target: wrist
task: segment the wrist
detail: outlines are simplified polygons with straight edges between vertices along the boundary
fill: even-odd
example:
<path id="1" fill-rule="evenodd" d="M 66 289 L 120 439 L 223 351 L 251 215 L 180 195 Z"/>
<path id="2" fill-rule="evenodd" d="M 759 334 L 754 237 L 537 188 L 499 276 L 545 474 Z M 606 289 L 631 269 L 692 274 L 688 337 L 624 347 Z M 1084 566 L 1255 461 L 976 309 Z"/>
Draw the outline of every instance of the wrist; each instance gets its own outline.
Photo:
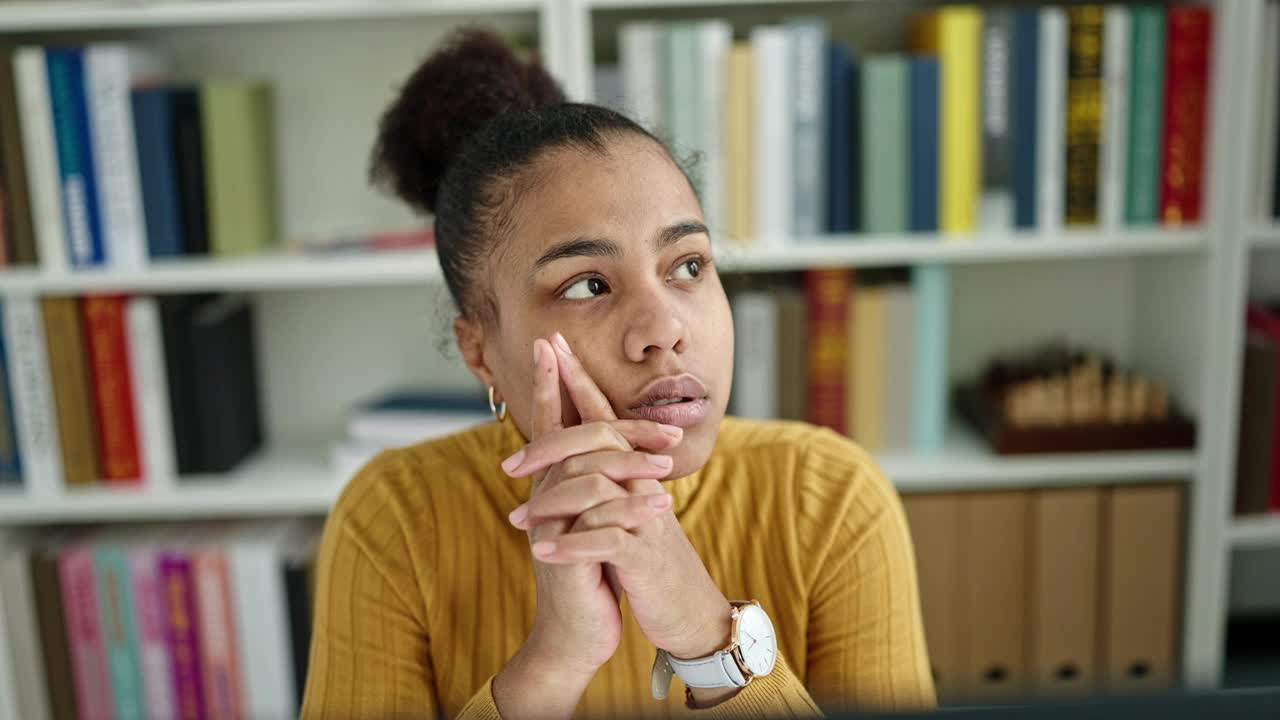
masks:
<path id="1" fill-rule="evenodd" d="M 545 650 L 530 637 L 493 680 L 493 697 L 500 716 L 506 719 L 521 717 L 542 718 L 567 718 L 572 715 L 595 672 L 566 661 L 564 657 Z"/>
<path id="2" fill-rule="evenodd" d="M 673 647 L 663 648 L 671 655 L 679 659 L 688 660 L 705 657 L 727 648 L 731 642 L 732 620 L 731 614 L 732 608 L 728 600 L 721 596 L 718 602 L 710 604 L 713 609 L 704 612 L 702 621 L 694 632 L 690 633 L 684 640 Z"/>

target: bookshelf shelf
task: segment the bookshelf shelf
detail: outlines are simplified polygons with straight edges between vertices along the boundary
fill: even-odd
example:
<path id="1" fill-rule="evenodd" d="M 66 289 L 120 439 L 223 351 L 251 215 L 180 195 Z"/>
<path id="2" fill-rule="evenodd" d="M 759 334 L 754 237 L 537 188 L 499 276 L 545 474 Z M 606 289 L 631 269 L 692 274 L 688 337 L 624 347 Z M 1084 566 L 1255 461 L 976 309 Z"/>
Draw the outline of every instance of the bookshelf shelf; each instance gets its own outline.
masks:
<path id="1" fill-rule="evenodd" d="M 1280 514 L 1250 516 L 1233 518 L 1227 530 L 1229 545 L 1232 549 L 1247 547 L 1280 547 Z"/>
<path id="2" fill-rule="evenodd" d="M 911 265 L 925 263 L 969 264 L 1191 254 L 1202 251 L 1208 244 L 1204 233 L 1193 229 L 1099 233 L 1071 231 L 1052 239 L 1034 235 L 986 235 L 950 240 L 937 236 L 838 236 L 816 237 L 777 249 L 736 247 L 727 243 L 718 249 L 718 258 L 724 272 L 792 271 L 820 267 Z M 440 279 L 439 264 L 433 251 L 414 250 L 356 254 L 303 255 L 281 254 L 231 259 L 194 258 L 157 261 L 138 271 L 82 270 L 53 274 L 32 270 L 7 270 L 0 273 L 0 292 L 44 294 L 103 292 L 188 292 L 204 290 L 265 290 L 412 285 Z"/>
<path id="3" fill-rule="evenodd" d="M 1261 248 L 1280 249 L 1280 224 L 1259 224 L 1252 229 L 1249 234 L 1249 243 L 1252 247 Z"/>
<path id="4" fill-rule="evenodd" d="M 542 7 L 540 0 L 259 0 L 250 3 L 239 0 L 204 0 L 197 2 L 173 0 L 55 0 L 42 2 L 20 0 L 0 3 L 0 33 L 69 30 L 92 30 L 309 21 L 408 16 L 479 15 L 492 13 L 536 11 Z"/>

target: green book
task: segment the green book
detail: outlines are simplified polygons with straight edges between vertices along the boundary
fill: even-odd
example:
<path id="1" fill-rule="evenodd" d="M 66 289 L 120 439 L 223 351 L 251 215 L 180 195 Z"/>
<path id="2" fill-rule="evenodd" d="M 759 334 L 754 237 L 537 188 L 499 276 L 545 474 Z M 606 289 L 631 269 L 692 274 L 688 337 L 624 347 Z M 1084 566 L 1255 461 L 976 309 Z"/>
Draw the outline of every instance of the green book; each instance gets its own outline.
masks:
<path id="1" fill-rule="evenodd" d="M 1130 79 L 1128 151 L 1125 185 L 1125 223 L 1132 225 L 1156 224 L 1158 217 L 1161 146 L 1163 131 L 1165 44 L 1165 9 L 1152 6 L 1136 6 L 1131 9 Z"/>
<path id="2" fill-rule="evenodd" d="M 235 81 L 212 81 L 201 85 L 200 94 L 210 250 L 215 255 L 238 255 L 258 252 L 276 243 L 277 235 L 274 148 L 271 141 L 272 125 L 271 99 L 268 87 L 263 84 Z"/>
<path id="3" fill-rule="evenodd" d="M 662 30 L 662 72 L 664 124 L 669 135 L 667 139 L 673 148 L 678 162 L 684 167 L 694 185 L 695 191 L 701 194 L 702 184 L 700 180 L 702 173 L 697 161 L 701 150 L 706 146 L 700 105 L 704 100 L 702 90 L 702 65 L 700 53 L 700 32 L 697 24 L 681 22 L 665 26 Z"/>
<path id="4" fill-rule="evenodd" d="M 863 211 L 863 231 L 869 233 L 899 233 L 908 231 L 909 212 L 908 190 L 910 186 L 907 135 L 909 127 L 908 106 L 908 61 L 904 55 L 871 55 L 863 59 L 860 98 L 862 160 L 861 167 L 861 203 Z"/>
<path id="5" fill-rule="evenodd" d="M 132 579 L 127 554 L 121 547 L 109 545 L 98 545 L 94 552 L 95 573 L 97 581 L 99 610 L 112 687 L 116 718 L 139 718 L 147 716 L 144 697 Z"/>

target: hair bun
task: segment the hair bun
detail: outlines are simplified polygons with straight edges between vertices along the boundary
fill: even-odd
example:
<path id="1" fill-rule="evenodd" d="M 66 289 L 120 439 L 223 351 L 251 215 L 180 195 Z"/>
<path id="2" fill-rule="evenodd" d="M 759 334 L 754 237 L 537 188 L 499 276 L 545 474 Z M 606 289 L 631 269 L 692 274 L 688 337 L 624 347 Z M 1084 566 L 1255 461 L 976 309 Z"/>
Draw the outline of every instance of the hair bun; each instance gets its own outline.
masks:
<path id="1" fill-rule="evenodd" d="M 560 104 L 566 100 L 561 88 L 539 63 L 523 61 L 501 37 L 489 30 L 467 29 L 457 31 L 416 69 L 382 117 L 371 161 L 370 176 L 374 183 L 388 188 L 410 205 L 425 212 L 434 212 L 440 185 L 447 168 L 467 139 L 498 114 Z"/>

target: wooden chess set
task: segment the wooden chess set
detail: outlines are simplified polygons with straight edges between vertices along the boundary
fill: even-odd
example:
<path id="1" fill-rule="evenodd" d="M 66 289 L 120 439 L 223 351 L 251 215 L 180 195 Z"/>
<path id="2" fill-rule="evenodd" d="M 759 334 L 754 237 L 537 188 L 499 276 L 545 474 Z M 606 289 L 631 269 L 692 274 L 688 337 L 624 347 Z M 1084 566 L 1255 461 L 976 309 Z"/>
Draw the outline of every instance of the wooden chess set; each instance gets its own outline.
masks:
<path id="1" fill-rule="evenodd" d="M 977 382 L 956 388 L 954 402 L 961 416 L 983 435 L 994 452 L 1001 454 L 1020 454 L 1148 449 L 1177 449 L 1195 447 L 1195 424 L 1176 408 L 1166 388 L 1136 371 L 1121 369 L 1102 355 L 1070 350 L 1057 343 L 1015 357 L 998 358 L 989 364 Z"/>

